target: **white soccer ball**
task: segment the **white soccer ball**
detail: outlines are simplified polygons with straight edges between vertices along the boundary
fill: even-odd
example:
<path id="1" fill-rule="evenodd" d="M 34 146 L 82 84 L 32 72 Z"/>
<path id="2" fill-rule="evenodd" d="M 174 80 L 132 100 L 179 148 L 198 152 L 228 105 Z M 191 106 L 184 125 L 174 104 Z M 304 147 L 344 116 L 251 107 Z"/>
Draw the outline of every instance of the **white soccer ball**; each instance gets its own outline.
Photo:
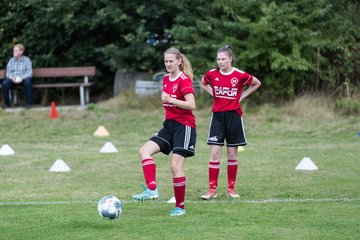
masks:
<path id="1" fill-rule="evenodd" d="M 104 219 L 109 220 L 113 220 L 117 218 L 121 215 L 122 211 L 122 206 L 121 202 L 117 197 L 113 196 L 104 196 L 98 203 L 98 212 L 100 216 Z"/>

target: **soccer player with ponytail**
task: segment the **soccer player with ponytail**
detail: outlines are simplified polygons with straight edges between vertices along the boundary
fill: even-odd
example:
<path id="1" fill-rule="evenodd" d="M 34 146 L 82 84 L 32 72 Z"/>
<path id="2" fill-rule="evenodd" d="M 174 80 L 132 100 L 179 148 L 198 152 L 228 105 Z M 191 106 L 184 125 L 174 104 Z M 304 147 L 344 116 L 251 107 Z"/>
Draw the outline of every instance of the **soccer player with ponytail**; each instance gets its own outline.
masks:
<path id="1" fill-rule="evenodd" d="M 184 172 L 184 163 L 186 158 L 194 156 L 196 139 L 196 127 L 195 118 L 192 112 L 195 108 L 194 90 L 192 86 L 192 79 L 193 75 L 191 66 L 187 58 L 176 48 L 170 48 L 164 52 L 164 63 L 168 73 L 163 79 L 163 91 L 161 97 L 162 103 L 165 110 L 165 120 L 163 124 L 163 128 L 140 148 L 139 152 L 142 163 L 143 172 L 146 184 L 143 188 L 143 192 L 133 196 L 133 200 L 142 201 L 152 199 L 157 199 L 159 196 L 156 179 L 156 164 L 153 155 L 159 152 L 169 155 L 172 151 L 171 162 L 171 169 L 173 177 L 173 185 L 176 202 L 175 208 L 170 212 L 170 216 L 177 216 L 187 214 L 184 208 L 186 180 Z"/>
<path id="2" fill-rule="evenodd" d="M 226 139 L 227 151 L 227 163 L 228 185 L 227 196 L 234 198 L 238 198 L 239 196 L 234 187 L 236 182 L 238 165 L 238 159 L 237 152 L 239 146 L 243 146 L 247 144 L 245 136 L 243 121 L 242 117 L 243 113 L 240 104 L 241 101 L 259 88 L 261 83 L 257 78 L 249 74 L 234 67 L 235 58 L 232 50 L 230 46 L 221 47 L 217 52 L 217 68 L 208 71 L 202 78 L 202 88 L 211 95 L 213 96 L 214 100 L 208 136 L 208 145 L 210 145 L 210 158 L 208 170 L 209 178 L 209 191 L 200 197 L 205 200 L 217 197 L 217 193 L 218 177 L 219 173 L 222 148 Z M 242 92 L 245 86 L 247 86 L 246 91 Z"/>

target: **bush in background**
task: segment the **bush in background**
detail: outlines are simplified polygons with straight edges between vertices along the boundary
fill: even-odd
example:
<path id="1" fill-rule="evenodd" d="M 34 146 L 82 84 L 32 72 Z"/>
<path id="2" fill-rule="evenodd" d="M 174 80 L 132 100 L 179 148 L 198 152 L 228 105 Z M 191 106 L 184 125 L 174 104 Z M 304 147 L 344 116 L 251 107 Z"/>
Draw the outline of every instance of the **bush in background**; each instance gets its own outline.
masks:
<path id="1" fill-rule="evenodd" d="M 336 111 L 341 113 L 341 114 L 349 116 L 351 115 L 360 117 L 360 100 L 358 99 L 343 98 L 341 99 L 336 101 L 335 108 Z"/>

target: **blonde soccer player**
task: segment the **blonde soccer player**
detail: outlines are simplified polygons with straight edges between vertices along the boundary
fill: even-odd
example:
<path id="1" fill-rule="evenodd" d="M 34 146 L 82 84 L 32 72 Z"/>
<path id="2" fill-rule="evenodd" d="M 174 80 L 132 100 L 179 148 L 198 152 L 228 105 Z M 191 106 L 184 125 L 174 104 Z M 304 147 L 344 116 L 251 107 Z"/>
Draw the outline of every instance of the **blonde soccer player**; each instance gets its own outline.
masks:
<path id="1" fill-rule="evenodd" d="M 159 195 L 156 178 L 156 163 L 153 157 L 154 154 L 161 152 L 168 155 L 172 152 L 171 159 L 171 170 L 173 178 L 173 188 L 176 201 L 175 208 L 170 212 L 170 216 L 178 216 L 186 214 L 185 207 L 185 197 L 186 179 L 184 171 L 184 164 L 186 158 L 194 156 L 195 152 L 196 134 L 196 127 L 195 118 L 192 112 L 195 108 L 194 90 L 192 84 L 192 79 L 193 75 L 190 63 L 186 57 L 177 48 L 170 48 L 164 52 L 164 63 L 168 74 L 163 79 L 163 91 L 161 96 L 162 104 L 165 110 L 165 120 L 163 124 L 163 128 L 154 136 L 149 139 L 139 150 L 143 172 L 146 184 L 143 188 L 142 192 L 133 196 L 133 200 L 142 201 L 152 199 L 157 199 Z"/>

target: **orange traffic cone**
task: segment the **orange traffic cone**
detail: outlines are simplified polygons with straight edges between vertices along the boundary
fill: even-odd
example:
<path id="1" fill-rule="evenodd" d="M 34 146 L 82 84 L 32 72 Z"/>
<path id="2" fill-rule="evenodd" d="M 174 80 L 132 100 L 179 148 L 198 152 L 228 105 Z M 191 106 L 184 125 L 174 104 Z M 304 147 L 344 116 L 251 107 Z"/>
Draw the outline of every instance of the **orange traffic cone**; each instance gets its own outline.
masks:
<path id="1" fill-rule="evenodd" d="M 51 119 L 55 119 L 58 118 L 58 115 L 55 104 L 53 101 L 51 104 L 51 110 L 50 117 Z"/>

